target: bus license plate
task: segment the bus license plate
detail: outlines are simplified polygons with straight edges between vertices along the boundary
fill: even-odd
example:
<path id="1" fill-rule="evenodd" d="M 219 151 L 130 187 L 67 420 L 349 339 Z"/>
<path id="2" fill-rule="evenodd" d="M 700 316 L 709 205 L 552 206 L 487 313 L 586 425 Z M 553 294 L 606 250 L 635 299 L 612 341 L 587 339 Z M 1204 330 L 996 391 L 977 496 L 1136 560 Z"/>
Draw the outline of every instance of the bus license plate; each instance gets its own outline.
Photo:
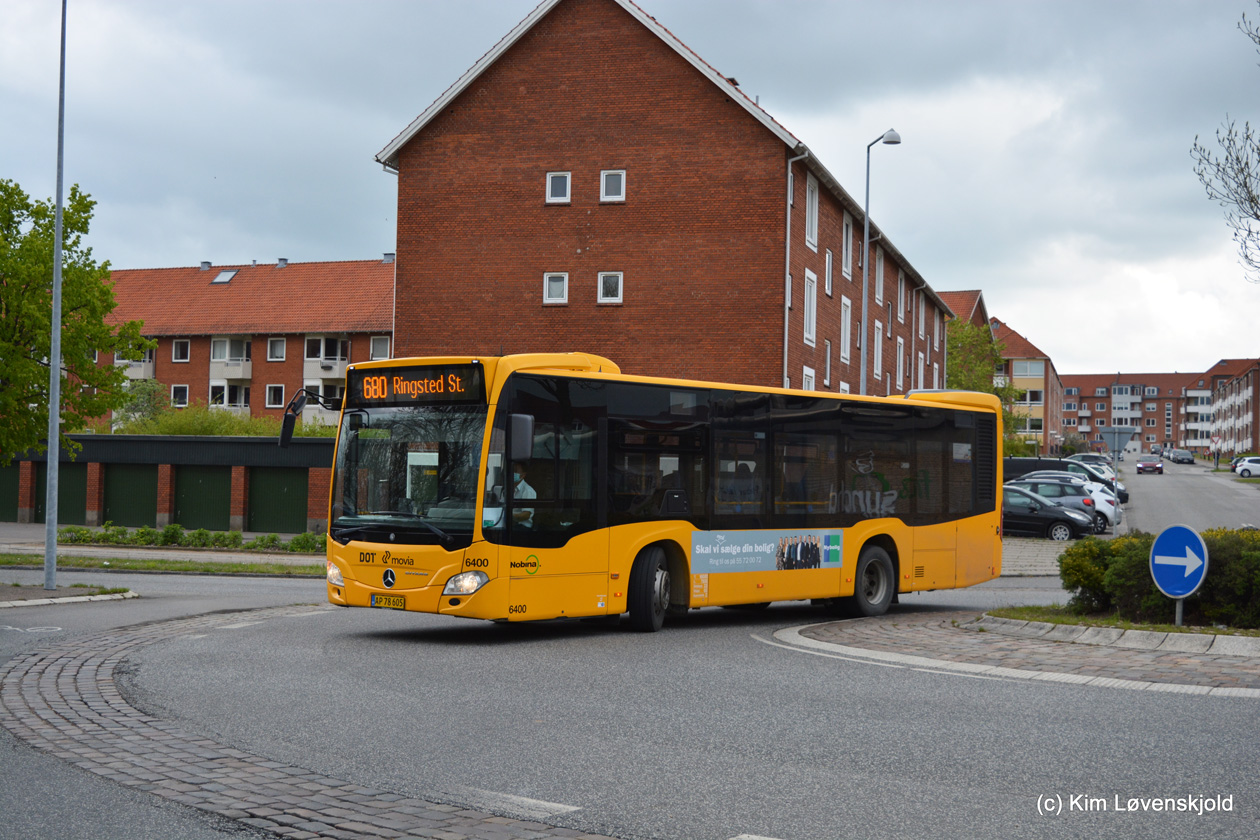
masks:
<path id="1" fill-rule="evenodd" d="M 405 609 L 405 600 L 404 596 L 396 595 L 389 595 L 373 594 L 371 597 L 371 606 L 395 609 Z"/>

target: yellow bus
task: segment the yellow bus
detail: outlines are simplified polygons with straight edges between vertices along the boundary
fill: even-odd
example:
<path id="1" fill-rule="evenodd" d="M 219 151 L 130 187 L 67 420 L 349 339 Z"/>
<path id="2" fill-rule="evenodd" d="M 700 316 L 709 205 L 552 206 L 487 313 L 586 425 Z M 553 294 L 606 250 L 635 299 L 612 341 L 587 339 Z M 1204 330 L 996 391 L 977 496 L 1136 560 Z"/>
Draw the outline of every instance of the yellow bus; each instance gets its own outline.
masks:
<path id="1" fill-rule="evenodd" d="M 375 607 L 499 621 L 621 616 L 637 630 L 656 631 L 667 615 L 710 606 L 760 605 L 796 599 L 848 604 L 860 615 L 881 615 L 900 593 L 970 586 L 1000 575 L 1001 408 L 995 396 L 968 392 L 912 392 L 892 399 L 626 375 L 607 358 L 574 353 L 397 359 L 356 364 L 348 369 L 332 475 L 328 523 L 327 592 L 330 603 L 350 607 Z M 301 392 L 289 406 L 282 446 L 306 399 Z"/>

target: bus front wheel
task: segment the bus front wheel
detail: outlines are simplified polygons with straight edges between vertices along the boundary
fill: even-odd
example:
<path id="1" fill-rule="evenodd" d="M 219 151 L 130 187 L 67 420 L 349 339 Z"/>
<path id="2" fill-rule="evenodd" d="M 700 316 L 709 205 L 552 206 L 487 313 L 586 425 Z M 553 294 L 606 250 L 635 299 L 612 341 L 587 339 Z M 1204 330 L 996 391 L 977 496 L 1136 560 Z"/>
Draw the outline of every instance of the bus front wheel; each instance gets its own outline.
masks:
<path id="1" fill-rule="evenodd" d="M 893 598 L 896 580 L 891 559 L 887 552 L 879 546 L 869 546 L 861 552 L 857 563 L 855 579 L 855 590 L 852 603 L 857 613 L 862 616 L 878 616 L 886 612 Z"/>
<path id="2" fill-rule="evenodd" d="M 661 629 L 670 601 L 670 577 L 665 550 L 659 546 L 649 546 L 640 551 L 633 564 L 628 589 L 628 607 L 631 627 L 635 630 L 645 632 L 654 632 Z"/>

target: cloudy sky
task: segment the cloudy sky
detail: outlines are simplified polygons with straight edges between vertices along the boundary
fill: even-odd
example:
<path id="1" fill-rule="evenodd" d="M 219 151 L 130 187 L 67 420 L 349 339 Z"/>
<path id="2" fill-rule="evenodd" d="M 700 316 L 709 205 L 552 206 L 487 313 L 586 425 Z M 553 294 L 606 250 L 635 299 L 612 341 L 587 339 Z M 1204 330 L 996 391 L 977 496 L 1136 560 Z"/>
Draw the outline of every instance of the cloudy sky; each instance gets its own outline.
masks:
<path id="1" fill-rule="evenodd" d="M 1236 26 L 1242 15 L 1260 19 L 1256 0 L 1020 0 L 897 0 L 641 0 L 639 4 L 748 93 L 815 152 L 852 195 L 862 197 L 866 144 L 895 126 L 903 145 L 872 149 L 871 215 L 937 290 L 981 289 L 990 310 L 1053 358 L 1060 373 L 1202 371 L 1222 357 L 1260 357 L 1260 286 L 1247 282 L 1220 208 L 1207 200 L 1188 153 L 1196 135 L 1211 142 L 1227 116 L 1260 123 L 1260 55 Z M 99 201 L 89 244 L 116 268 L 373 258 L 394 248 L 396 183 L 373 156 L 536 5 L 534 0 L 153 0 L 70 0 L 67 70 L 65 176 Z M 5 0 L 0 6 L 0 174 L 39 198 L 55 192 L 60 8 L 54 0 Z"/>

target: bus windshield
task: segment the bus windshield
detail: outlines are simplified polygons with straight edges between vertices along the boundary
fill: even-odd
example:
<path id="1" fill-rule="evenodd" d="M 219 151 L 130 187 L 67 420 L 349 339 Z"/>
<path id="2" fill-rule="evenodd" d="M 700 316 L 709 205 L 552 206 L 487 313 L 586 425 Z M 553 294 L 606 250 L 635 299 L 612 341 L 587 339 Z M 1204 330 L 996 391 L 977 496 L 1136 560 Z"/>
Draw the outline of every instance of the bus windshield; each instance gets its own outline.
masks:
<path id="1" fill-rule="evenodd" d="M 347 408 L 343 415 L 333 477 L 330 537 L 343 545 L 355 540 L 403 544 L 437 544 L 451 550 L 471 544 L 477 500 L 476 492 L 488 407 L 482 403 L 471 405 L 450 404 Z"/>

